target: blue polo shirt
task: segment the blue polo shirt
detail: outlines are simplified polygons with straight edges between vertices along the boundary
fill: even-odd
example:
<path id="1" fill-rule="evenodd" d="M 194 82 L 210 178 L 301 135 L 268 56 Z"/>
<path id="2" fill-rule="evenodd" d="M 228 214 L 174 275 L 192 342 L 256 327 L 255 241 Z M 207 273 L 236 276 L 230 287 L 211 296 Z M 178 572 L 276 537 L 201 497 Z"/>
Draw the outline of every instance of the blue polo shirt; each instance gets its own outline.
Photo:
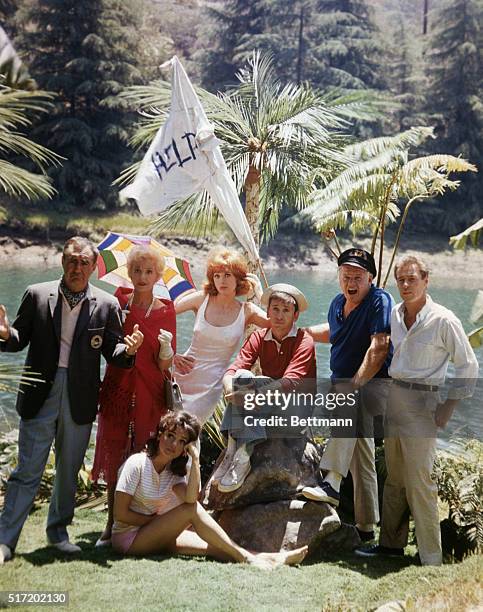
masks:
<path id="1" fill-rule="evenodd" d="M 337 295 L 330 304 L 328 315 L 331 349 L 330 357 L 331 379 L 352 378 L 360 367 L 371 342 L 371 336 L 383 332 L 390 333 L 391 311 L 394 305 L 394 301 L 389 293 L 372 285 L 367 295 L 361 303 L 344 319 L 343 311 L 346 300 L 343 294 Z M 388 377 L 388 368 L 392 358 L 393 350 L 392 343 L 388 355 L 382 367 L 375 377 Z"/>

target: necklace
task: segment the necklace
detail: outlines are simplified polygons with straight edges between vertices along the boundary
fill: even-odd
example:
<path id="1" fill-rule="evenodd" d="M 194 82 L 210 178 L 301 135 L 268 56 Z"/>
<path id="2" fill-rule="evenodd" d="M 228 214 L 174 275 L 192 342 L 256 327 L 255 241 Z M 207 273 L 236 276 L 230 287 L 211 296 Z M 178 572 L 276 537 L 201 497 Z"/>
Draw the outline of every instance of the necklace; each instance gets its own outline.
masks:
<path id="1" fill-rule="evenodd" d="M 146 312 L 144 318 L 148 318 L 150 315 L 154 305 L 156 297 L 154 296 L 153 295 L 151 303 Z M 133 303 L 134 293 L 132 293 L 128 301 L 127 306 L 128 311 L 131 307 Z"/>

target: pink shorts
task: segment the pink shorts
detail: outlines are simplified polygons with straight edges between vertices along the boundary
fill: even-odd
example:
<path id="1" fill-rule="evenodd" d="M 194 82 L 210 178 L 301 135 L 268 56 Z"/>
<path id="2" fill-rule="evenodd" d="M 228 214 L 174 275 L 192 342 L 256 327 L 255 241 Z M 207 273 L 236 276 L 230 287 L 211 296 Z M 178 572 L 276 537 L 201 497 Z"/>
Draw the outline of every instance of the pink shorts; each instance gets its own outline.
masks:
<path id="1" fill-rule="evenodd" d="M 139 530 L 139 527 L 126 531 L 112 534 L 111 539 L 112 548 L 116 551 L 122 553 L 127 553 L 134 540 L 136 537 Z"/>

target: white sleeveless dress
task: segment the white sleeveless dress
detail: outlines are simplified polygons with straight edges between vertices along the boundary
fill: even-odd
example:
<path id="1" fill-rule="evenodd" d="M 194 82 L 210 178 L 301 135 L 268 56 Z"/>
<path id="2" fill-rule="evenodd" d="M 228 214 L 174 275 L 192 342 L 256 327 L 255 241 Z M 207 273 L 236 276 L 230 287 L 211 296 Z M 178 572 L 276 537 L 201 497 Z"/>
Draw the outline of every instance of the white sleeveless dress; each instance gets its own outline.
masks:
<path id="1" fill-rule="evenodd" d="M 184 356 L 192 356 L 196 361 L 193 369 L 189 374 L 174 373 L 182 393 L 184 410 L 196 415 L 203 425 L 211 417 L 222 393 L 222 379 L 229 365 L 232 355 L 239 346 L 244 334 L 245 324 L 245 308 L 243 303 L 237 318 L 232 324 L 225 326 L 214 326 L 206 321 L 205 314 L 209 296 L 206 296 L 196 315 L 192 340 L 190 346 Z"/>

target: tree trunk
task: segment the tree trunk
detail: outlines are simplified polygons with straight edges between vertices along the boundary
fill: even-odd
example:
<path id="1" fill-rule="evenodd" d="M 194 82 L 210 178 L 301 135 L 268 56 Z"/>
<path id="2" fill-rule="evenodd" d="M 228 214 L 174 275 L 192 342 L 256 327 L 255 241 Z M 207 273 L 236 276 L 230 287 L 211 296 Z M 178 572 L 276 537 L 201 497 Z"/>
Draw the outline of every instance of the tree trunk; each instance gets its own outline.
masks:
<path id="1" fill-rule="evenodd" d="M 246 199 L 245 214 L 253 237 L 258 250 L 260 245 L 259 226 L 259 201 L 261 173 L 256 167 L 250 165 L 247 177 L 245 181 L 245 195 Z M 248 264 L 249 271 L 259 275 L 260 271 L 254 262 L 249 261 Z M 258 328 L 254 325 L 249 325 L 245 331 L 245 340 L 254 331 Z M 258 359 L 251 369 L 255 375 L 260 375 L 261 371 Z"/>
<path id="2" fill-rule="evenodd" d="M 423 0 L 423 35 L 427 35 L 428 25 L 428 18 L 429 0 Z"/>
<path id="3" fill-rule="evenodd" d="M 245 213 L 249 227 L 258 250 L 260 242 L 259 229 L 259 204 L 260 184 L 261 174 L 259 170 L 251 164 L 245 183 L 245 190 L 246 204 Z M 255 272 L 254 266 L 251 262 L 251 271 Z"/>
<path id="4" fill-rule="evenodd" d="M 297 83 L 299 86 L 302 82 L 303 72 L 304 41 L 304 6 L 303 3 L 300 10 L 299 21 L 298 49 L 297 70 Z"/>

